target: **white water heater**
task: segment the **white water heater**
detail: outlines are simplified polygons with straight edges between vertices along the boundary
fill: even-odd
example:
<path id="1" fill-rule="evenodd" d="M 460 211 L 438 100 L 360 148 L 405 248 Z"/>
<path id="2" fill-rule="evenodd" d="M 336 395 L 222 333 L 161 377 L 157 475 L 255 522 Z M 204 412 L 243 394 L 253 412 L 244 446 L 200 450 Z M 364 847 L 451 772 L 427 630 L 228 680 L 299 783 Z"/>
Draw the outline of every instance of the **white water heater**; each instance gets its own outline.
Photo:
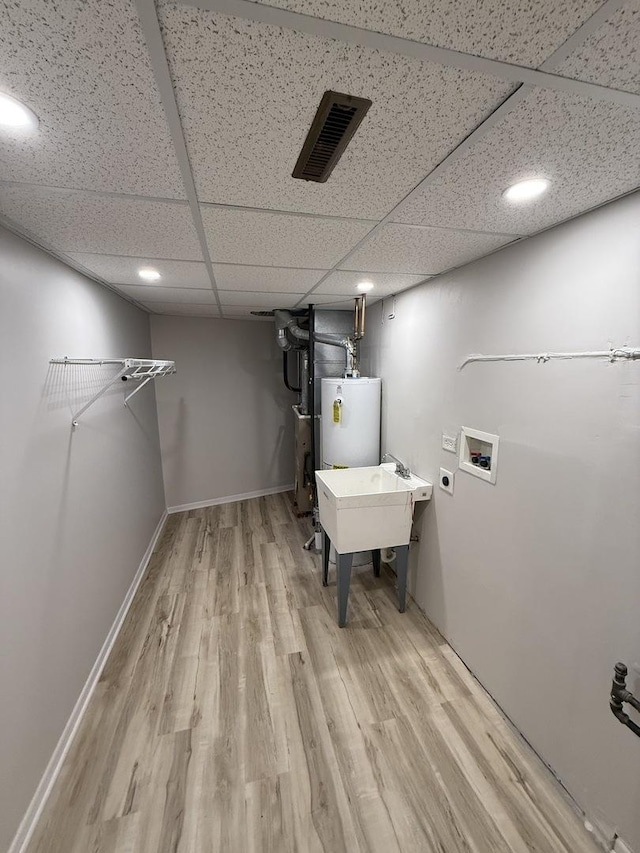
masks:
<path id="1" fill-rule="evenodd" d="M 322 469 L 379 465 L 380 459 L 381 378 L 322 378 L 321 383 L 321 435 Z"/>

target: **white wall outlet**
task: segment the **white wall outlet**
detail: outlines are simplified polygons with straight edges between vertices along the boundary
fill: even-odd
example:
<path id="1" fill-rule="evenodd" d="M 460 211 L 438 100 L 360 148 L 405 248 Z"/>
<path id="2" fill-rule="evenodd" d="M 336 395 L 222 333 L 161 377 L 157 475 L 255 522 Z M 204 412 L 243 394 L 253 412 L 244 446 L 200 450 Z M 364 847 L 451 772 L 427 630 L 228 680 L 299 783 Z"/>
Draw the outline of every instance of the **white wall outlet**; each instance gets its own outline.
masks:
<path id="1" fill-rule="evenodd" d="M 451 472 L 443 468 L 440 468 L 439 478 L 439 482 L 440 488 L 450 494 L 453 494 L 454 488 L 454 474 Z"/>
<path id="2" fill-rule="evenodd" d="M 457 453 L 457 436 L 453 436 L 442 434 L 442 449 L 453 453 Z"/>

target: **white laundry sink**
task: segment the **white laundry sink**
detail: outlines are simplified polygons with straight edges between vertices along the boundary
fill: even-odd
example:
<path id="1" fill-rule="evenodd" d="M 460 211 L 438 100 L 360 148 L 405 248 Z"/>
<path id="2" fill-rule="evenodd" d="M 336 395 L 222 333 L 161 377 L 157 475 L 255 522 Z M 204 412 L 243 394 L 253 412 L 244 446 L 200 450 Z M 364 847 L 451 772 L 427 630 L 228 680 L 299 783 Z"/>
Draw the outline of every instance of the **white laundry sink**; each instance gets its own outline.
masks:
<path id="1" fill-rule="evenodd" d="M 397 475 L 392 464 L 377 466 L 316 471 L 320 523 L 337 551 L 341 554 L 409 544 L 414 505 L 417 500 L 429 500 L 433 491 L 431 484 L 413 475 L 407 480 Z"/>

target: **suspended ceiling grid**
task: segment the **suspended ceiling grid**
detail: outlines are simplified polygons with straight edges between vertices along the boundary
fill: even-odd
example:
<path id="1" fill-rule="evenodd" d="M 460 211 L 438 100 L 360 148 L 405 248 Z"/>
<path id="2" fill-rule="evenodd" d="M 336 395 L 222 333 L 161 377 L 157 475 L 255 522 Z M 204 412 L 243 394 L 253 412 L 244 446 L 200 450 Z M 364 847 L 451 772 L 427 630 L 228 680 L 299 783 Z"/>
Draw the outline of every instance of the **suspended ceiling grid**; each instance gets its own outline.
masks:
<path id="1" fill-rule="evenodd" d="M 396 293 L 638 188 L 640 179 L 640 1 L 571 0 L 448 2 L 352 0 L 206 0 L 154 4 L 153 0 L 1 0 L 0 5 L 0 89 L 31 105 L 41 120 L 35 136 L 0 139 L 0 215 L 10 227 L 154 313 L 246 318 L 251 310 L 307 304 L 347 305 L 363 277 L 375 283 L 374 297 Z M 372 99 L 373 105 L 327 184 L 294 181 L 290 174 L 322 94 L 328 88 Z M 533 204 L 517 208 L 504 202 L 502 191 L 517 180 L 535 175 L 549 177 L 552 189 Z M 156 285 L 144 284 L 136 274 L 140 266 L 154 266 L 163 276 Z"/>

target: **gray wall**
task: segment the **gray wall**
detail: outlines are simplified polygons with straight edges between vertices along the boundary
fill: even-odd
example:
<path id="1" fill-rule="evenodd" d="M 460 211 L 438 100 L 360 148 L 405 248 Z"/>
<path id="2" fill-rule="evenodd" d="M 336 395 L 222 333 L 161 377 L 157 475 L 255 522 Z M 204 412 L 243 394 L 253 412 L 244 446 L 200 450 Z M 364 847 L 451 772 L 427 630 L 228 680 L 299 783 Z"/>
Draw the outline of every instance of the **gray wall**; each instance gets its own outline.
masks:
<path id="1" fill-rule="evenodd" d="M 6 849 L 25 811 L 115 617 L 164 510 L 164 500 L 153 388 L 146 387 L 125 410 L 120 387 L 87 413 L 75 434 L 70 430 L 71 410 L 88 397 L 112 368 L 57 368 L 48 364 L 50 357 L 150 356 L 149 322 L 145 313 L 5 230 L 0 229 L 0 472 L 0 787 L 0 849 Z"/>
<path id="2" fill-rule="evenodd" d="M 417 601 L 591 817 L 606 829 L 613 827 L 640 851 L 640 741 L 614 719 L 607 705 L 613 665 L 618 659 L 639 666 L 640 646 L 640 363 L 577 362 L 474 364 L 459 372 L 456 367 L 467 354 L 592 350 L 607 349 L 610 344 L 640 346 L 640 195 L 634 195 L 397 297 L 395 320 L 387 319 L 392 300 L 370 311 L 367 341 L 370 374 L 383 377 L 382 447 L 406 461 L 415 472 L 437 484 L 439 466 L 456 469 L 456 457 L 441 449 L 441 433 L 455 434 L 462 425 L 500 434 L 500 463 L 495 487 L 461 471 L 456 475 L 453 497 L 435 487 L 432 503 L 417 513 L 422 542 L 412 549 L 412 589 Z M 640 678 L 636 673 L 630 683 L 640 693 Z"/>
<path id="3" fill-rule="evenodd" d="M 281 375 L 281 353 L 276 344 L 273 322 L 154 316 L 152 320 L 153 357 L 177 360 L 178 372 L 173 378 L 160 380 L 156 387 L 166 497 L 168 508 L 290 485 L 293 481 L 293 414 L 291 409 L 296 397 L 284 387 Z"/>

